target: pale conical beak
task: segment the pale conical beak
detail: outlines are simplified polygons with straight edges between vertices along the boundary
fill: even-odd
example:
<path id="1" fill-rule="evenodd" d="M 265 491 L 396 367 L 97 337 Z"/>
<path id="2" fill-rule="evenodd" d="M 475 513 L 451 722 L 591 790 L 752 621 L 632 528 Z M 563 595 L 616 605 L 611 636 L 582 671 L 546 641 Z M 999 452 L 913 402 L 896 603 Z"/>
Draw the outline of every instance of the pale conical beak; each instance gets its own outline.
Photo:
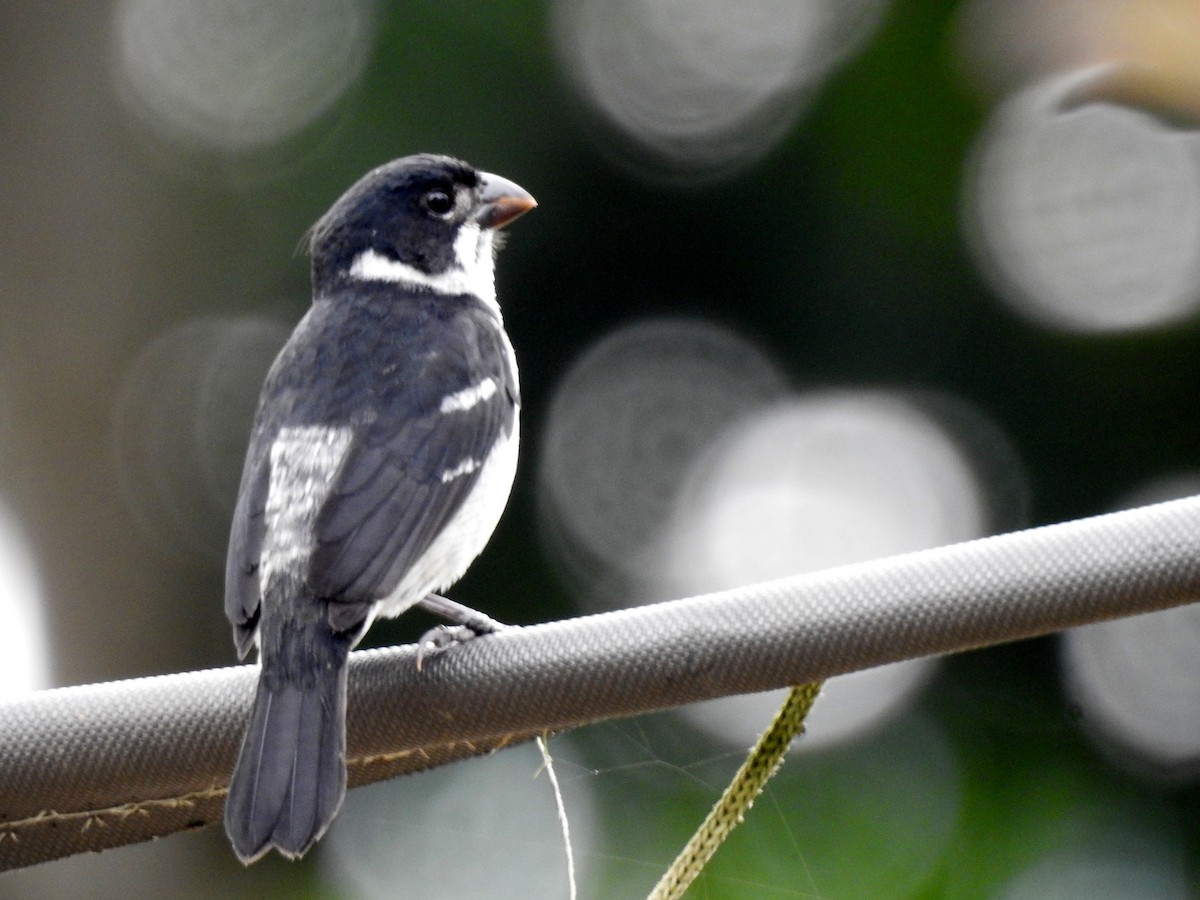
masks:
<path id="1" fill-rule="evenodd" d="M 536 201 L 528 192 L 513 182 L 499 176 L 485 172 L 480 172 L 480 198 L 481 204 L 475 218 L 481 227 L 494 229 L 502 227 L 536 206 Z"/>

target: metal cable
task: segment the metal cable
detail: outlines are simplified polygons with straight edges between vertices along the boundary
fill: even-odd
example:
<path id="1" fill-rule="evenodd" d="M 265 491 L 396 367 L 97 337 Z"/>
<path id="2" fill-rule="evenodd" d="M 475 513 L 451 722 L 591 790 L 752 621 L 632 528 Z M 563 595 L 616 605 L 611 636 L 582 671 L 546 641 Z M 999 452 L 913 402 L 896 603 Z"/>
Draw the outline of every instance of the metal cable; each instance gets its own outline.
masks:
<path id="1" fill-rule="evenodd" d="M 815 681 L 884 663 L 1025 638 L 1109 618 L 1171 607 L 1200 599 L 1200 498 L 1193 498 L 682 600 L 522 628 L 480 638 L 433 658 L 418 673 L 413 646 L 356 652 L 351 659 L 348 727 L 349 783 L 358 785 L 430 767 L 565 728 L 722 696 Z M 113 847 L 220 821 L 226 783 L 248 712 L 256 670 L 247 666 L 40 692 L 0 706 L 0 870 L 24 866 L 89 850 Z"/>

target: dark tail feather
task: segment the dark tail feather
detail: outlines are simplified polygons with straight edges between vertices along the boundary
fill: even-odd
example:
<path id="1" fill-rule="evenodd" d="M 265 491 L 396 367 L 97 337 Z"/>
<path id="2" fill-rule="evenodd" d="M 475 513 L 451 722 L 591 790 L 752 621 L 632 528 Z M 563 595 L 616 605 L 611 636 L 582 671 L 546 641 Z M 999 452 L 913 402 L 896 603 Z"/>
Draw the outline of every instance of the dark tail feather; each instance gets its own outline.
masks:
<path id="1" fill-rule="evenodd" d="M 346 787 L 345 748 L 346 667 L 344 655 L 341 664 L 322 668 L 308 684 L 281 683 L 268 686 L 269 679 L 264 671 L 260 679 L 249 723 L 232 778 L 225 808 L 225 827 L 236 854 L 248 865 L 273 846 L 288 858 L 300 857 L 325 831 L 343 803 Z"/>

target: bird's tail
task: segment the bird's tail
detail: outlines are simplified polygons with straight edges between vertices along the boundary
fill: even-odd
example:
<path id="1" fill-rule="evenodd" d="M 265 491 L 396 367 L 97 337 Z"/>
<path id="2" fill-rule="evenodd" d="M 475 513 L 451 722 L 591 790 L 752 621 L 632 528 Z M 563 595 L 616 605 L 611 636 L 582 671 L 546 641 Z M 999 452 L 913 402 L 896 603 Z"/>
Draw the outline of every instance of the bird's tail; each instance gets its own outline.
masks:
<path id="1" fill-rule="evenodd" d="M 335 639 L 324 648 L 327 658 L 291 680 L 264 662 L 248 726 L 231 780 L 225 808 L 225 827 L 234 850 L 243 862 L 249 864 L 273 847 L 289 858 L 299 857 L 324 833 L 342 805 L 346 789 L 345 722 L 348 648 Z"/>

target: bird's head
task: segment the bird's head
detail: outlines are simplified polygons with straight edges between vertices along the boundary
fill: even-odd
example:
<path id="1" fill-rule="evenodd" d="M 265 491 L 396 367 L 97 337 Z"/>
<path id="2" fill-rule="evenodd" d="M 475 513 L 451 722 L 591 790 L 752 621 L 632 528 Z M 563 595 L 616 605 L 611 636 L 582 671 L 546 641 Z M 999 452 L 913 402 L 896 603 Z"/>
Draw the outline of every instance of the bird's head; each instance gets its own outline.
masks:
<path id="1" fill-rule="evenodd" d="M 397 283 L 409 287 L 423 287 L 445 294 L 472 293 L 494 303 L 493 259 L 495 231 L 536 205 L 532 196 L 514 183 L 449 157 L 423 154 L 398 159 L 373 170 L 351 187 L 311 229 L 309 242 L 314 288 L 317 296 L 349 281 Z"/>

